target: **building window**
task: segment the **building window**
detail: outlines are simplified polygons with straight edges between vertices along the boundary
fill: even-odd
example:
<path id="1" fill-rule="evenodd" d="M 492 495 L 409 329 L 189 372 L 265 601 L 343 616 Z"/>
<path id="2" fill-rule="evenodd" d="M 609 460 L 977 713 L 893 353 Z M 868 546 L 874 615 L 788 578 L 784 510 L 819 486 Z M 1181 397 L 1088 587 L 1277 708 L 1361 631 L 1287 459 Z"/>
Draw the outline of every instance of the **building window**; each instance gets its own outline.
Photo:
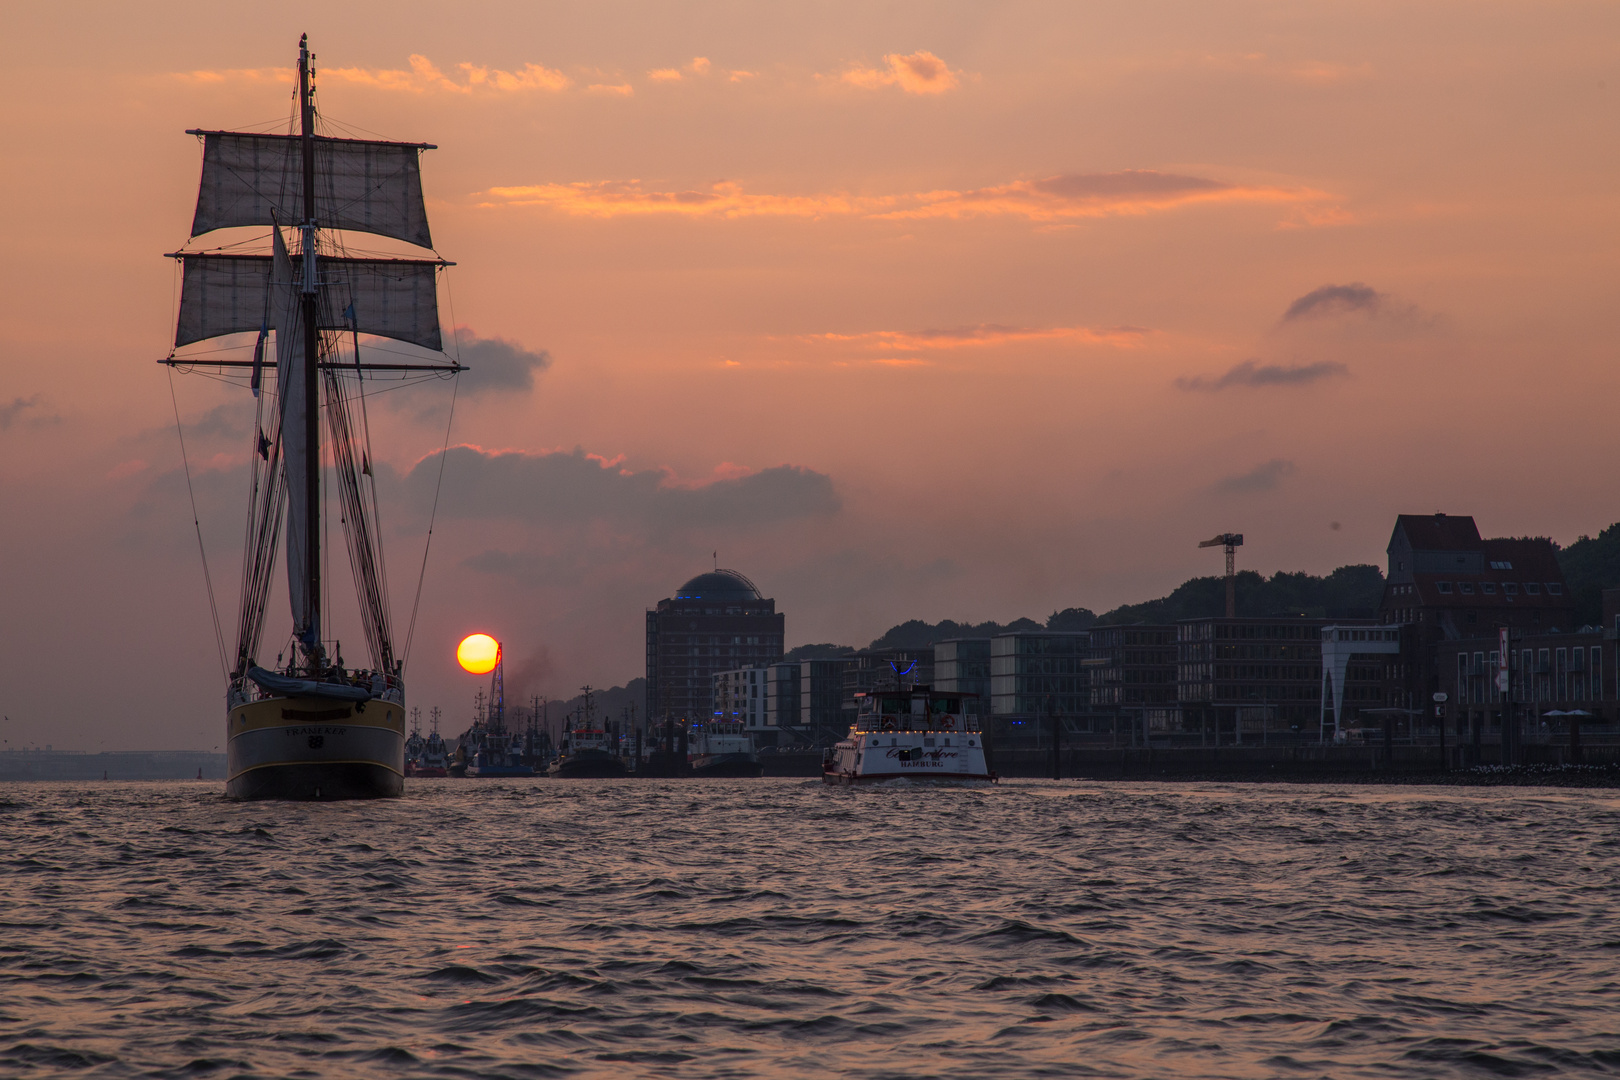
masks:
<path id="1" fill-rule="evenodd" d="M 1453 592 L 1451 582 L 1435 582 L 1436 590 L 1442 594 L 1449 595 Z"/>
<path id="2" fill-rule="evenodd" d="M 1591 696 L 1593 700 L 1598 701 L 1603 699 L 1604 681 L 1601 658 L 1601 649 L 1594 645 L 1590 650 L 1590 666 Z"/>
<path id="3" fill-rule="evenodd" d="M 1511 582 L 1503 583 L 1503 590 L 1505 594 L 1510 596 L 1518 594 L 1518 584 Z"/>
<path id="4" fill-rule="evenodd" d="M 1459 592 L 1464 595 L 1474 595 L 1474 587 L 1472 583 L 1468 582 L 1460 582 L 1458 585 Z"/>
<path id="5" fill-rule="evenodd" d="M 1496 586 L 1492 583 L 1486 582 L 1481 584 L 1480 588 L 1482 593 L 1488 595 L 1496 595 Z"/>
<path id="6" fill-rule="evenodd" d="M 1531 582 L 1525 584 L 1525 592 L 1529 595 L 1539 595 L 1541 590 L 1538 583 Z"/>
<path id="7" fill-rule="evenodd" d="M 1563 594 L 1563 588 L 1562 584 L 1556 583 L 1547 583 L 1546 588 L 1549 595 L 1559 596 Z"/>

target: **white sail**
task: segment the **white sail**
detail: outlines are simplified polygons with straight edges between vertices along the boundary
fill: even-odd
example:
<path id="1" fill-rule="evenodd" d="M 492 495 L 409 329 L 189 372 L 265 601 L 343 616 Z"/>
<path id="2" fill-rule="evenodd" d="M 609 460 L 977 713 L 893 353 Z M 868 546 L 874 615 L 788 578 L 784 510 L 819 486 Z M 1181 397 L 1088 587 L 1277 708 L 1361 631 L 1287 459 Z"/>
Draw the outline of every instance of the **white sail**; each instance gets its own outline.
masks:
<path id="1" fill-rule="evenodd" d="M 424 247 L 432 246 L 422 193 L 419 153 L 427 145 L 314 137 L 316 176 L 315 217 L 319 228 L 363 231 L 399 239 Z M 303 180 L 300 136 L 278 135 L 198 131 L 204 138 L 204 166 L 191 235 L 195 236 L 219 228 L 301 223 L 303 216 Z"/>
<path id="2" fill-rule="evenodd" d="M 352 302 L 359 333 L 392 338 L 438 352 L 443 347 L 436 300 L 437 269 L 444 264 L 441 260 L 323 258 L 319 259 L 324 329 L 352 329 L 342 314 Z M 272 310 L 272 281 L 282 279 L 272 271 L 273 256 L 190 253 L 178 255 L 184 264 L 181 299 L 175 342 L 176 347 L 227 334 L 258 331 Z M 302 262 L 292 267 L 295 282 L 301 281 Z"/>
<path id="3" fill-rule="evenodd" d="M 295 634 L 307 641 L 319 641 L 319 627 L 310 625 L 316 605 L 311 603 L 311 585 L 308 563 L 310 522 L 306 494 L 310 467 L 305 441 L 306 419 L 306 380 L 313 375 L 305 361 L 305 340 L 298 282 L 279 228 L 275 227 L 269 284 L 277 351 L 277 379 L 281 421 L 283 468 L 288 492 L 286 542 L 289 591 Z"/>

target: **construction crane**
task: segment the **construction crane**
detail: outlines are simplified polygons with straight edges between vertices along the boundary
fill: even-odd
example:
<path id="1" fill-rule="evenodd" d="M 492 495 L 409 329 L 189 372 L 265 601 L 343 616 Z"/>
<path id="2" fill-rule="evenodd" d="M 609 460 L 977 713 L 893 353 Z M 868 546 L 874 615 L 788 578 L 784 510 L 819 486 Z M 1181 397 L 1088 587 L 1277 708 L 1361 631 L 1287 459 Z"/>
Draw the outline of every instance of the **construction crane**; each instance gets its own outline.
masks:
<path id="1" fill-rule="evenodd" d="M 1199 544 L 1200 548 L 1224 546 L 1226 558 L 1226 618 L 1235 618 L 1235 549 L 1243 544 L 1243 534 L 1224 533 Z"/>

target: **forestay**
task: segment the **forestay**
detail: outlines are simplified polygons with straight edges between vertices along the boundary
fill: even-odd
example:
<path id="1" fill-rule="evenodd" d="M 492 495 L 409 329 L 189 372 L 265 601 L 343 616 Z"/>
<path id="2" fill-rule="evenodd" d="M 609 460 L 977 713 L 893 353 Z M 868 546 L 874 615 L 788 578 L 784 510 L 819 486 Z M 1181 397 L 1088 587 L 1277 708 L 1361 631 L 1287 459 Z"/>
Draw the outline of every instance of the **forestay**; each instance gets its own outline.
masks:
<path id="1" fill-rule="evenodd" d="M 398 239 L 423 247 L 432 247 L 422 191 L 419 152 L 428 145 L 318 137 L 313 137 L 316 175 L 315 215 L 318 228 L 362 231 Z M 191 236 L 230 227 L 303 224 L 303 179 L 300 136 L 192 131 L 205 137 L 203 170 Z"/>

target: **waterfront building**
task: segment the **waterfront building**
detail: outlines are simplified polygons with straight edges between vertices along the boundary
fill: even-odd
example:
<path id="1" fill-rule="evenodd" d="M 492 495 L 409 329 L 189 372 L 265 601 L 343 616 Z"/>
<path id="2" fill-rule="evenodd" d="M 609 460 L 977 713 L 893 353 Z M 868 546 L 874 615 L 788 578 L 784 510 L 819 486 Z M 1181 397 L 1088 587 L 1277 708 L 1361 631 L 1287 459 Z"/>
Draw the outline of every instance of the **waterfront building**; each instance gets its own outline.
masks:
<path id="1" fill-rule="evenodd" d="M 1090 645 L 1090 632 L 1016 631 L 995 636 L 990 643 L 991 713 L 997 717 L 1057 715 L 1063 717 L 1074 717 L 1086 712 L 1090 702 L 1090 681 L 1085 661 Z"/>
<path id="2" fill-rule="evenodd" d="M 1563 730 L 1571 716 L 1590 724 L 1605 724 L 1620 719 L 1620 688 L 1617 684 L 1617 632 L 1620 628 L 1620 590 L 1603 591 L 1604 624 L 1571 631 L 1528 632 L 1510 629 L 1509 667 L 1511 699 L 1523 725 L 1530 730 Z M 1501 694 L 1497 680 L 1500 656 L 1500 630 L 1477 636 L 1442 641 L 1435 646 L 1435 666 L 1446 701 L 1434 710 L 1449 732 L 1460 740 L 1472 737 L 1474 731 L 1500 733 L 1502 722 Z"/>
<path id="3" fill-rule="evenodd" d="M 953 693 L 974 694 L 978 696 L 981 712 L 988 712 L 990 697 L 990 638 L 974 638 L 950 639 L 936 643 L 933 648 L 933 687 L 939 691 Z"/>
<path id="4" fill-rule="evenodd" d="M 784 617 L 750 580 L 734 570 L 718 570 L 698 575 L 646 613 L 646 715 L 652 719 L 690 720 L 708 718 L 714 710 L 713 677 L 716 673 L 773 662 L 783 655 Z"/>
<path id="5" fill-rule="evenodd" d="M 1403 654 L 1406 696 L 1417 703 L 1430 700 L 1434 692 L 1451 692 L 1454 675 L 1449 659 L 1456 651 L 1442 649 L 1442 644 L 1491 635 L 1498 626 L 1509 626 L 1526 635 L 1573 630 L 1574 599 L 1567 590 L 1554 545 L 1547 539 L 1483 539 L 1472 516 L 1436 515 L 1399 515 L 1387 548 L 1388 568 L 1380 612 L 1382 621 L 1408 627 Z"/>
<path id="6" fill-rule="evenodd" d="M 1178 622 L 1177 693 L 1181 730 L 1241 741 L 1263 739 L 1271 732 L 1322 737 L 1323 632 L 1328 620 L 1282 615 L 1269 618 L 1207 618 Z M 1358 717 L 1360 709 L 1394 706 L 1400 702 L 1399 684 L 1391 674 L 1392 666 L 1375 657 L 1371 661 L 1348 664 L 1344 678 L 1345 721 Z M 1365 629 L 1380 626 L 1372 620 L 1334 620 L 1335 627 Z"/>
<path id="7" fill-rule="evenodd" d="M 799 724 L 799 663 L 779 663 L 716 672 L 713 679 L 714 718 L 743 724 L 754 738 L 755 747 L 779 745 L 794 738 L 791 730 Z"/>
<path id="8" fill-rule="evenodd" d="M 1110 728 L 1122 717 L 1132 724 L 1146 723 L 1148 731 L 1168 731 L 1177 725 L 1177 626 L 1140 624 L 1092 626 L 1085 662 L 1089 676 L 1089 699 L 1094 731 L 1100 722 Z"/>
<path id="9" fill-rule="evenodd" d="M 848 722 L 843 713 L 844 687 L 844 672 L 850 661 L 850 657 L 809 658 L 799 663 L 799 730 L 814 746 L 829 746 L 848 733 Z"/>

